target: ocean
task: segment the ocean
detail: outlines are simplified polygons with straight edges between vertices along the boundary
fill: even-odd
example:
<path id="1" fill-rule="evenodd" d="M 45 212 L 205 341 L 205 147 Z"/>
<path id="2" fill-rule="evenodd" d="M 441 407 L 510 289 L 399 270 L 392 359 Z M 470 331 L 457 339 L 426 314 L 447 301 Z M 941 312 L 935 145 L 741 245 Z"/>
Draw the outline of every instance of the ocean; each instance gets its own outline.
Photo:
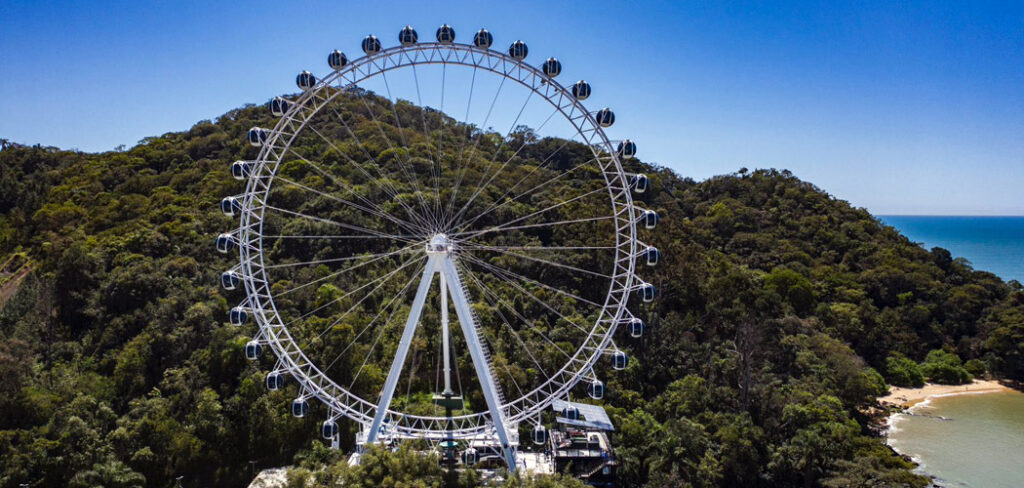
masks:
<path id="1" fill-rule="evenodd" d="M 1017 280 L 1024 283 L 1024 216 L 969 217 L 961 216 L 907 216 L 886 215 L 877 217 L 884 223 L 894 227 L 913 241 L 922 243 L 926 249 L 941 247 L 950 251 L 954 257 L 963 257 L 970 261 L 975 269 L 989 271 L 1006 280 Z"/>
<path id="2" fill-rule="evenodd" d="M 1012 390 L 1003 392 L 953 395 L 933 397 L 890 419 L 888 442 L 897 451 L 913 458 L 920 466 L 918 471 L 934 476 L 939 486 L 951 488 L 1019 488 L 1024 485 L 1024 393 Z"/>

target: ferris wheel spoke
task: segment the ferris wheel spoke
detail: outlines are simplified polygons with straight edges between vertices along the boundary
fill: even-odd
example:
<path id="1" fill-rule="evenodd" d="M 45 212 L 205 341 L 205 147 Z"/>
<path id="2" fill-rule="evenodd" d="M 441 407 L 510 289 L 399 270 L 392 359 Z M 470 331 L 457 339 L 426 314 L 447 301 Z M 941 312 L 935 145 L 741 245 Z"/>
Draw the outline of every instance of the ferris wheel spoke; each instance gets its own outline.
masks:
<path id="1" fill-rule="evenodd" d="M 382 216 L 402 225 L 400 222 L 404 222 L 381 209 L 373 202 L 369 200 L 339 179 L 332 173 L 327 171 L 320 165 L 305 157 L 289 145 L 287 150 L 315 169 L 319 173 L 327 178 L 333 183 L 380 212 Z M 333 149 L 351 162 L 351 163 L 362 171 L 362 167 L 343 151 L 331 140 L 318 131 L 311 125 L 307 124 L 309 129 Z M 364 175 L 372 181 L 376 180 L 363 171 Z M 391 195 L 397 199 L 397 195 L 392 188 Z M 276 174 L 275 178 L 285 179 Z M 387 192 L 387 188 L 381 186 L 382 189 Z M 410 218 L 414 218 L 413 214 L 410 214 Z"/>
<path id="2" fill-rule="evenodd" d="M 361 290 L 366 288 L 376 283 L 376 285 L 371 291 L 367 293 L 348 309 L 325 328 L 314 340 L 319 340 L 337 325 L 357 307 L 383 287 L 390 279 L 404 269 L 427 258 L 424 257 L 409 259 L 402 265 L 394 270 L 347 293 L 324 304 L 321 308 L 337 303 Z"/>
<path id="3" fill-rule="evenodd" d="M 474 192 L 466 203 L 462 208 L 452 219 L 453 222 L 461 218 L 470 207 L 474 200 L 490 183 L 507 165 L 512 158 L 500 166 L 489 179 L 485 184 L 484 178 L 491 173 L 486 168 L 482 174 L 480 179 L 477 183 Z M 520 119 L 534 93 L 531 90 L 505 136 L 502 140 L 498 147 L 494 152 L 492 157 L 496 158 L 506 143 L 517 126 Z"/>
<path id="4" fill-rule="evenodd" d="M 509 250 L 532 251 L 564 251 L 566 250 L 573 251 L 610 250 L 618 248 L 615 246 L 494 246 L 479 242 L 473 241 L 466 241 L 461 244 L 462 247 L 481 247 L 496 250 Z"/>
<path id="5" fill-rule="evenodd" d="M 421 228 L 410 223 L 397 218 L 380 210 L 376 210 L 339 197 L 335 195 L 321 191 L 282 176 L 277 176 L 274 178 L 289 184 L 310 192 L 364 212 L 390 221 L 403 228 L 408 231 L 415 232 L 423 230 Z"/>
<path id="6" fill-rule="evenodd" d="M 518 291 L 522 294 L 529 297 L 560 317 L 586 334 L 587 330 L 565 315 L 551 304 L 539 298 L 534 294 L 522 287 L 517 281 L 521 280 L 534 283 L 563 295 L 600 307 L 595 303 L 549 286 L 535 281 L 504 269 L 490 264 L 478 258 L 466 256 L 468 261 L 490 271 L 492 275 L 508 284 Z"/>
<path id="7" fill-rule="evenodd" d="M 470 271 L 467 267 L 463 266 L 485 294 L 491 296 L 494 300 L 502 305 L 514 315 L 518 317 L 527 328 L 529 330 L 539 335 L 543 339 L 551 345 L 564 356 L 571 361 L 577 361 L 574 357 L 567 352 L 559 345 L 551 339 L 545 334 L 535 325 L 521 314 L 516 307 L 508 303 L 504 298 L 500 297 Z"/>
<path id="8" fill-rule="evenodd" d="M 447 85 L 447 65 L 446 63 L 442 65 L 441 98 L 438 117 L 440 127 L 438 133 L 436 149 L 437 149 L 437 160 L 436 158 L 438 176 L 438 180 L 435 184 L 435 193 L 437 209 L 438 209 L 439 220 L 443 220 L 443 214 L 444 210 L 440 195 L 440 179 L 443 173 L 443 168 L 442 163 L 444 160 L 444 154 L 443 150 L 444 136 L 443 130 L 446 125 L 445 120 L 445 97 Z"/>
<path id="9" fill-rule="evenodd" d="M 519 280 L 534 284 L 584 303 L 591 305 L 598 308 L 603 308 L 603 305 L 593 301 L 565 291 L 504 268 L 489 263 L 477 257 L 463 254 L 462 256 L 500 276 L 511 284 L 518 286 L 511 278 L 516 278 Z M 543 260 L 535 260 L 546 264 L 553 265 L 580 270 L 579 268 L 574 268 Z M 598 274 L 600 276 L 610 279 L 611 277 Z M 520 255 L 516 257 L 525 257 Z"/>
<path id="10" fill-rule="evenodd" d="M 385 175 L 382 167 L 369 152 L 364 144 L 351 128 L 348 123 L 338 110 L 333 107 L 328 105 L 331 110 L 342 124 L 372 165 L 377 171 L 378 177 L 371 176 L 363 167 L 344 151 L 339 148 L 331 141 L 318 132 L 312 127 L 310 127 L 320 138 L 325 140 L 340 154 L 350 161 L 354 167 L 366 177 L 370 182 L 377 182 L 379 187 L 390 194 L 392 198 L 404 208 L 409 217 L 423 227 L 427 227 L 422 216 L 418 214 L 407 204 L 399 196 L 399 192 Z M 344 90 L 343 86 L 338 88 Z"/>
<path id="11" fill-rule="evenodd" d="M 501 196 L 496 199 L 478 215 L 464 223 L 460 225 L 459 229 L 467 227 L 484 215 L 489 213 L 505 199 L 512 191 L 538 171 L 547 165 L 552 159 L 556 155 L 578 136 L 576 133 L 572 138 L 567 139 L 546 157 L 541 163 L 534 167 L 525 175 L 521 178 L 513 185 L 506 190 Z"/>
<path id="12" fill-rule="evenodd" d="M 547 260 L 534 257 L 506 250 L 495 248 L 488 246 L 473 246 L 476 250 L 494 252 L 526 260 L 570 270 L 577 272 L 608 279 L 612 279 L 611 276 L 601 273 L 565 264 Z"/>
<path id="13" fill-rule="evenodd" d="M 385 329 L 391 324 L 392 320 L 399 309 L 398 306 L 392 310 L 387 319 L 378 329 L 373 342 L 367 352 L 360 366 L 353 377 L 348 389 L 351 390 L 355 385 L 373 353 L 379 343 Z M 413 278 L 410 283 L 414 282 L 417 274 L 413 274 Z"/>
<path id="14" fill-rule="evenodd" d="M 530 224 L 517 226 L 499 226 L 487 228 L 482 230 L 474 231 L 455 232 L 449 235 L 457 236 L 460 241 L 473 238 L 481 235 L 498 231 L 506 231 L 555 226 L 568 225 L 577 223 L 592 222 L 606 220 L 611 220 L 615 218 L 614 216 L 603 216 L 599 217 L 595 217 L 565 220 L 534 224 Z"/>
<path id="15" fill-rule="evenodd" d="M 548 166 L 552 159 L 557 156 L 559 152 L 571 143 L 575 141 L 575 138 L 580 137 L 580 134 L 573 134 L 571 138 L 566 139 L 560 144 L 538 165 L 533 168 L 511 186 L 488 207 L 484 211 L 485 213 L 498 204 L 502 199 L 530 177 L 542 169 Z"/>
<path id="16" fill-rule="evenodd" d="M 393 236 L 380 236 L 358 235 L 264 235 L 263 239 L 349 239 L 393 239 Z M 400 237 L 407 241 L 421 237 L 416 235 L 399 235 L 395 237 Z"/>
<path id="17" fill-rule="evenodd" d="M 420 113 L 423 127 L 424 136 L 427 140 L 427 146 L 428 154 L 430 146 L 433 142 L 433 138 L 428 128 L 428 124 L 426 118 L 427 109 L 422 100 L 418 72 L 414 63 L 412 69 L 416 90 L 418 109 Z M 432 206 L 433 214 L 436 221 L 440 222 L 441 218 L 438 212 L 438 203 L 440 199 L 440 166 L 440 153 L 438 150 L 438 160 L 429 166 L 431 171 L 431 175 L 433 179 L 435 199 Z M 442 83 L 442 94 L 444 89 Z M 441 113 L 443 117 L 443 107 Z"/>
<path id="18" fill-rule="evenodd" d="M 495 202 L 499 201 L 520 185 L 524 181 L 530 178 L 535 173 L 541 169 L 546 167 L 549 162 L 565 148 L 571 143 L 576 142 L 576 139 L 581 136 L 577 133 L 566 139 L 554 150 L 545 157 L 538 165 L 533 168 L 513 185 L 499 198 Z M 492 203 L 493 206 L 496 203 Z"/>
<path id="19" fill-rule="evenodd" d="M 484 184 L 478 186 L 478 192 L 484 187 L 488 187 L 494 180 L 531 141 L 529 138 L 524 136 L 522 143 L 520 145 L 490 177 Z M 534 131 L 540 131 L 559 111 L 555 108 L 548 116 Z M 453 221 L 458 219 L 462 215 L 472 202 L 474 198 L 471 198 L 464 207 L 462 212 L 454 217 Z M 487 211 L 495 203 L 493 202 L 481 214 L 481 215 Z M 499 198 L 495 202 L 507 195 L 508 190 Z M 501 148 L 499 145 L 498 151 L 494 152 L 496 157 Z M 519 115 L 521 116 L 522 112 L 521 110 Z M 505 141 L 501 142 L 503 146 Z M 476 193 L 474 197 L 480 194 Z M 472 220 L 475 221 L 476 217 Z M 472 222 L 471 220 L 467 225 Z M 525 104 L 523 108 L 525 109 Z M 516 120 L 518 121 L 518 116 Z"/>
<path id="20" fill-rule="evenodd" d="M 300 212 L 289 210 L 274 206 L 265 204 L 263 208 L 277 212 L 305 219 L 330 225 L 338 226 L 346 229 L 358 232 L 363 232 L 371 236 L 382 237 L 407 242 L 412 240 L 399 235 L 382 232 L 336 221 L 320 217 L 310 215 Z"/>
<path id="21" fill-rule="evenodd" d="M 309 282 L 290 288 L 278 293 L 278 296 L 283 296 L 311 285 L 335 278 L 351 271 L 384 259 L 389 256 L 379 256 L 368 261 L 362 262 L 327 275 Z M 403 250 L 410 249 L 418 243 L 407 245 Z"/>
<path id="22" fill-rule="evenodd" d="M 541 373 L 547 378 L 548 376 L 544 368 L 534 355 L 531 349 L 527 346 L 518 333 L 511 325 L 499 306 L 494 299 L 494 295 L 471 271 L 468 267 L 460 265 L 462 271 L 481 292 L 481 297 L 484 298 L 485 302 L 492 306 L 501 319 L 503 324 L 511 333 L 521 347 L 531 359 Z"/>
<path id="23" fill-rule="evenodd" d="M 471 165 L 478 145 L 485 135 L 484 131 L 492 114 L 497 101 L 507 78 L 503 77 L 502 78 L 488 109 L 487 113 L 482 124 L 477 128 L 480 132 L 476 137 L 468 155 L 463 160 L 460 153 L 460 164 L 461 170 L 451 197 L 450 206 L 454 209 L 456 198 L 466 173 Z M 455 221 L 452 217 L 448 222 Z M 469 109 L 467 106 L 467 115 Z"/>
<path id="24" fill-rule="evenodd" d="M 503 222 L 502 226 L 509 226 L 515 223 L 521 222 L 530 218 L 561 207 L 583 199 L 600 192 L 607 191 L 605 187 L 602 186 L 588 192 L 562 201 L 558 203 L 507 222 Z"/>
<path id="25" fill-rule="evenodd" d="M 365 212 L 388 220 L 406 229 L 406 230 L 415 232 L 420 229 L 417 225 L 407 222 L 396 217 L 385 211 L 375 204 L 345 185 L 343 182 L 332 177 L 322 170 L 319 166 L 304 158 L 302 159 L 313 166 L 317 171 L 326 176 L 337 185 L 370 206 L 361 205 L 331 194 L 321 191 L 279 175 L 274 178 L 303 189 L 317 194 Z"/>
<path id="26" fill-rule="evenodd" d="M 357 168 L 371 181 L 378 180 L 362 169 L 361 165 L 346 154 L 331 140 L 318 131 L 313 126 L 309 125 L 308 128 L 321 139 L 337 152 L 349 160 L 352 165 Z M 423 221 L 398 195 L 397 190 L 391 187 L 390 191 L 384 185 L 379 185 L 384 191 L 390 193 L 393 199 L 405 208 L 406 212 L 412 220 L 416 222 L 420 227 L 423 227 Z M 293 150 L 294 154 L 310 164 L 315 164 Z M 378 181 L 385 182 L 388 180 L 382 176 Z M 362 145 L 357 138 L 357 144 Z M 389 182 L 388 186 L 391 186 Z"/>
<path id="27" fill-rule="evenodd" d="M 387 145 L 394 153 L 394 158 L 401 174 L 405 177 L 406 181 L 411 187 L 412 192 L 417 198 L 419 205 L 423 212 L 419 214 L 423 221 L 428 223 L 425 227 L 430 228 L 429 217 L 429 212 L 422 197 L 419 181 L 414 172 L 407 169 L 407 164 L 384 130 L 382 124 L 367 101 L 364 94 L 356 94 L 366 109 L 368 115 Z M 404 139 L 396 108 L 391 103 L 398 127 L 399 137 Z M 374 165 L 378 167 L 381 177 L 384 177 L 383 167 L 373 158 Z"/>
<path id="28" fill-rule="evenodd" d="M 431 214 L 422 196 L 422 187 L 416 174 L 414 169 L 406 156 L 405 161 L 403 160 L 401 152 L 399 152 L 385 132 L 382 124 L 373 111 L 366 99 L 365 94 L 356 94 L 366 108 L 371 119 L 377 127 L 387 145 L 395 154 L 395 159 L 399 162 L 401 169 L 406 175 L 407 179 L 413 186 L 414 192 L 418 199 L 426 220 L 430 220 Z M 390 101 L 393 99 L 385 71 L 381 68 L 381 75 L 384 82 L 388 96 L 388 101 L 395 118 L 398 134 L 403 147 L 408 147 L 405 138 L 399 115 L 397 111 L 396 103 Z M 438 222 L 430 222 L 436 227 Z"/>
<path id="29" fill-rule="evenodd" d="M 323 370 L 328 370 L 341 359 L 374 324 L 387 311 L 393 306 L 398 299 L 406 294 L 422 270 L 418 270 L 417 274 L 415 272 L 395 296 L 390 299 L 381 309 L 342 350 Z M 385 323 L 389 323 L 394 312 L 395 311 L 392 311 Z"/>
<path id="30" fill-rule="evenodd" d="M 310 125 L 309 129 L 329 145 L 337 152 L 343 155 L 371 181 L 377 180 L 363 170 L 360 164 L 355 161 L 337 146 L 334 142 Z M 405 208 L 411 219 L 416 220 L 421 227 L 425 227 L 425 219 L 420 215 L 415 212 L 403 201 L 394 187 L 388 182 L 391 191 L 389 192 L 394 200 Z M 371 160 L 380 174 L 380 182 L 386 182 L 387 180 L 382 171 L 379 164 L 371 157 Z M 353 132 L 349 130 L 350 134 L 356 139 L 356 143 L 362 147 L 362 142 L 356 138 Z M 364 146 L 364 152 L 369 155 Z M 387 191 L 383 185 L 380 186 Z M 343 123 L 347 129 L 347 124 Z M 341 118 L 339 113 L 338 117 Z"/>
<path id="31" fill-rule="evenodd" d="M 456 174 L 456 181 L 454 187 L 457 188 L 461 182 L 462 172 L 462 158 L 466 145 L 472 134 L 472 126 L 468 121 L 474 93 L 477 71 L 476 65 L 473 68 L 467 101 L 465 115 L 463 119 L 466 130 L 466 137 L 460 137 L 458 155 L 454 161 L 455 165 L 452 169 L 454 174 Z M 443 214 L 447 217 L 453 210 L 455 192 L 453 191 L 451 197 L 445 207 Z"/>
<path id="32" fill-rule="evenodd" d="M 400 267 L 353 290 L 312 310 L 293 320 L 288 325 L 292 325 L 308 318 L 317 312 L 322 310 L 372 285 L 378 285 L 365 295 L 344 313 L 331 323 L 319 334 L 315 338 L 306 340 L 300 348 L 308 347 L 309 344 L 320 339 L 343 319 L 347 315 L 370 296 L 387 283 L 390 278 L 394 276 L 403 269 L 414 263 L 419 262 L 419 259 L 410 259 Z"/>
<path id="33" fill-rule="evenodd" d="M 572 173 L 578 169 L 587 166 L 597 158 L 590 158 L 590 159 L 576 165 L 572 168 L 553 177 L 545 180 L 538 184 L 508 200 L 496 205 L 493 204 L 489 209 L 485 210 L 472 219 L 464 223 L 457 228 L 456 232 L 466 228 L 483 216 L 499 209 L 512 202 L 514 202 L 527 195 L 529 195 L 540 189 L 548 186 L 558 181 L 565 176 Z M 493 202 L 497 203 L 500 199 Z"/>
<path id="34" fill-rule="evenodd" d="M 263 269 L 271 269 L 304 266 L 308 266 L 331 263 L 353 261 L 398 255 L 399 254 L 406 253 L 412 251 L 411 247 L 407 247 L 400 250 L 382 253 L 354 256 L 339 258 L 332 258 L 299 262 L 270 265 L 264 265 Z"/>
<path id="35" fill-rule="evenodd" d="M 386 71 L 382 71 L 381 75 L 385 85 L 388 100 L 395 118 L 395 124 L 398 129 L 398 133 L 400 141 L 403 147 L 408 147 L 408 143 L 405 138 L 404 127 L 402 126 L 400 117 L 397 111 L 397 98 L 393 97 L 391 93 L 390 85 L 388 81 Z M 365 103 L 365 97 L 363 97 L 364 101 Z"/>

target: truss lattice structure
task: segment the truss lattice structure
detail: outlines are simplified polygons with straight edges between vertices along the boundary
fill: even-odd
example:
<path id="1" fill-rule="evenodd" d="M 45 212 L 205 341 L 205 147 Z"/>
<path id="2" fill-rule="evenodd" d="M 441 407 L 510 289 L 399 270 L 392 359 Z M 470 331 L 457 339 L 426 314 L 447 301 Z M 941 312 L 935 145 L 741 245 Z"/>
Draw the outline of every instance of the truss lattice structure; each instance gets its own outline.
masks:
<path id="1" fill-rule="evenodd" d="M 635 153 L 635 143 L 610 140 L 602 128 L 615 119 L 609 110 L 589 111 L 582 103 L 591 89 L 583 82 L 565 87 L 554 78 L 558 73 L 550 63 L 539 68 L 485 45 L 448 42 L 408 42 L 386 49 L 370 44 L 366 55 L 350 62 L 343 55 L 331 57 L 333 71 L 319 79 L 304 71 L 298 82 L 304 92 L 291 99 L 275 99 L 271 106 L 281 116 L 273 129 L 251 129 L 248 139 L 261 150 L 254 160 L 236 162 L 237 174 L 246 180 L 245 192 L 222 202 L 223 211 L 238 218 L 239 227 L 218 240 L 218 247 L 238 247 L 239 264 L 223 275 L 226 288 L 244 287 L 245 299 L 232 313 L 232 322 L 254 321 L 258 327 L 252 348 L 268 347 L 278 361 L 272 374 L 296 380 L 300 390 L 293 412 L 305 416 L 307 400 L 315 399 L 327 406 L 329 424 L 345 416 L 363 426 L 360 441 L 423 439 L 430 441 L 495 439 L 513 468 L 518 424 L 537 422 L 554 401 L 567 399 L 578 384 L 585 382 L 597 398 L 595 366 L 602 357 L 621 353 L 612 340 L 620 325 L 634 325 L 640 321 L 626 308 L 634 291 L 653 298 L 653 287 L 634 276 L 639 261 L 657 259 L 656 250 L 638 240 L 638 229 L 652 228 L 658 216 L 634 203 L 633 193 L 646 189 L 647 177 L 624 171 L 623 160 Z M 469 68 L 475 73 L 489 73 L 529 90 L 530 96 L 543 101 L 575 130 L 577 142 L 589 148 L 591 159 L 578 163 L 599 174 L 605 204 L 603 214 L 578 220 L 607 220 L 614 235 L 607 236 L 608 268 L 590 272 L 608 281 L 603 299 L 588 298 L 503 269 L 473 252 L 501 253 L 567 272 L 584 272 L 530 249 L 479 243 L 481 236 L 546 225 L 543 210 L 484 227 L 473 227 L 486 214 L 495 214 L 499 199 L 475 215 L 464 215 L 465 208 L 444 212 L 441 204 L 422 201 L 429 187 L 416 194 L 420 200 L 388 190 L 387 176 L 404 175 L 413 186 L 413 175 L 406 169 L 388 171 L 371 155 L 332 139 L 317 124 L 339 98 L 361 96 L 361 84 L 394 72 L 429 65 Z M 279 218 L 303 219 L 330 224 L 356 236 L 391 240 L 394 246 L 364 259 L 375 260 L 410 257 L 391 271 L 421 276 L 415 299 L 408 303 L 403 295 L 392 298 L 410 306 L 395 357 L 378 397 L 368 397 L 331 378 L 323 365 L 306 354 L 307 340 L 295 339 L 292 329 L 299 320 L 278 311 L 280 289 L 271 275 L 275 267 L 289 265 L 271 263 L 267 219 L 272 214 Z M 508 315 L 530 321 L 486 284 L 499 280 L 509 289 L 536 296 L 547 288 L 593 305 L 593 310 L 562 366 L 546 373 L 533 387 L 510 396 L 500 388 L 492 356 L 479 330 L 503 325 L 483 322 L 474 312 L 470 290 L 475 285 L 480 291 L 476 299 L 507 307 Z M 435 275 L 450 296 L 488 408 L 482 411 L 447 415 L 422 415 L 391 406 L 393 396 Z M 282 165 L 296 158 L 297 139 L 314 133 L 364 173 L 375 168 L 374 180 L 391 201 L 381 202 L 336 178 L 326 164 L 299 156 L 345 192 L 326 195 L 357 212 L 370 213 L 396 231 L 389 234 L 354 223 L 283 208 L 274 202 L 273 189 L 284 184 L 324 195 L 322 191 L 283 176 Z M 579 193 L 556 200 L 553 207 L 565 207 L 596 192 Z M 498 173 L 470 190 L 476 198 Z M 359 256 L 339 258 L 361 263 Z M 359 143 L 357 135 L 346 125 L 349 134 Z M 424 135 L 431 136 L 424 118 Z"/>

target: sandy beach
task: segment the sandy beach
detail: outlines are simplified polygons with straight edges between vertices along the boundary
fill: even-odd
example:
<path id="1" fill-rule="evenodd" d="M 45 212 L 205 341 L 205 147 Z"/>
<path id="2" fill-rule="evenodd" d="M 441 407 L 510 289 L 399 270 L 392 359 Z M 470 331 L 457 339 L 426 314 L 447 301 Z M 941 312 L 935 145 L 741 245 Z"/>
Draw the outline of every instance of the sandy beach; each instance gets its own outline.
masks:
<path id="1" fill-rule="evenodd" d="M 971 383 L 962 385 L 944 385 L 927 383 L 924 387 L 916 388 L 891 387 L 888 395 L 877 399 L 883 405 L 891 405 L 903 408 L 911 407 L 933 396 L 993 392 L 1007 390 L 1007 387 L 995 381 L 987 380 L 975 380 Z"/>

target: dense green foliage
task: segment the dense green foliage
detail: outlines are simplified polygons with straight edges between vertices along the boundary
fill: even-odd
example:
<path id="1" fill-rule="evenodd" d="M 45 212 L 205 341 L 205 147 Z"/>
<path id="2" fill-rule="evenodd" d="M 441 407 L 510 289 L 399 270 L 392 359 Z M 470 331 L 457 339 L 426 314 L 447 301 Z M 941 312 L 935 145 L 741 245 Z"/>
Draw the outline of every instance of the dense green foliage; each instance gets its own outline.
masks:
<path id="1" fill-rule="evenodd" d="M 500 484 L 495 479 L 483 480 L 480 474 L 473 470 L 458 470 L 448 473 L 440 464 L 437 455 L 425 456 L 409 448 L 408 443 L 392 453 L 373 446 L 363 454 L 360 463 L 354 466 L 317 443 L 311 451 L 315 454 L 301 459 L 301 466 L 291 469 L 288 474 L 288 488 L 327 488 L 341 486 L 352 488 L 439 488 L 447 486 L 462 487 L 474 487 L 483 485 L 491 487 L 502 486 L 509 488 L 585 488 L 584 484 L 578 480 L 565 476 L 514 476 Z M 449 475 L 453 478 L 451 484 L 445 484 Z M 498 475 L 504 477 L 506 473 L 499 470 Z"/>
<path id="2" fill-rule="evenodd" d="M 745 171 L 696 183 L 664 169 L 646 167 L 654 187 L 641 198 L 664 219 L 651 240 L 665 253 L 661 266 L 643 273 L 663 290 L 661 299 L 637 313 L 648 319 L 648 332 L 640 341 L 618 341 L 634 357 L 627 370 L 607 377 L 606 405 L 619 429 L 614 436 L 624 486 L 923 486 L 927 483 L 880 441 L 863 413 L 886 388 L 881 371 L 891 384 L 917 385 L 921 378 L 958 382 L 970 376 L 959 361 L 1001 377 L 1024 381 L 1024 294 L 1019 283 L 1008 284 L 941 249 L 925 250 L 867 214 L 780 170 Z M 212 238 L 231 224 L 215 209 L 220 197 L 239 191 L 225 170 L 231 161 L 254 154 L 242 137 L 250 126 L 272 124 L 264 107 L 246 107 L 184 132 L 149 138 L 128 151 L 88 154 L 37 147 L 12 147 L 0 152 L 0 263 L 22 252 L 34 267 L 0 309 L 0 486 L 172 486 L 179 475 L 185 486 L 242 486 L 250 477 L 250 460 L 263 467 L 319 460 L 329 475 L 379 486 L 433 486 L 429 483 L 388 485 L 366 473 L 347 469 L 315 447 L 317 419 L 294 419 L 287 410 L 290 392 L 266 392 L 261 369 L 244 359 L 245 331 L 224 326 L 231 297 L 216 286 L 225 261 L 211 246 Z M 370 464 L 394 472 L 437 473 L 425 459 L 402 455 Z M 288 174 L 313 186 L 316 177 L 295 164 Z M 572 486 L 541 479 L 521 486 Z M 312 292 L 301 300 L 325 300 Z"/>
<path id="3" fill-rule="evenodd" d="M 886 366 L 887 378 L 890 384 L 903 387 L 920 387 L 924 385 L 924 377 L 917 363 L 910 359 L 898 353 L 896 353 L 887 357 Z"/>
<path id="4" fill-rule="evenodd" d="M 372 448 L 363 454 L 362 463 L 351 467 L 346 459 L 335 459 L 327 463 L 306 460 L 307 467 L 300 467 L 289 472 L 288 487 L 328 487 L 341 486 L 357 488 L 439 488 L 444 486 L 445 476 L 436 456 L 425 456 L 413 451 L 406 445 L 393 454 L 378 448 Z M 478 479 L 463 479 L 459 486 L 474 486 L 480 484 Z"/>
<path id="5" fill-rule="evenodd" d="M 961 365 L 961 359 L 956 354 L 939 349 L 929 352 L 924 361 L 920 367 L 921 373 L 930 381 L 942 384 L 960 384 L 970 382 L 974 377 Z"/>

